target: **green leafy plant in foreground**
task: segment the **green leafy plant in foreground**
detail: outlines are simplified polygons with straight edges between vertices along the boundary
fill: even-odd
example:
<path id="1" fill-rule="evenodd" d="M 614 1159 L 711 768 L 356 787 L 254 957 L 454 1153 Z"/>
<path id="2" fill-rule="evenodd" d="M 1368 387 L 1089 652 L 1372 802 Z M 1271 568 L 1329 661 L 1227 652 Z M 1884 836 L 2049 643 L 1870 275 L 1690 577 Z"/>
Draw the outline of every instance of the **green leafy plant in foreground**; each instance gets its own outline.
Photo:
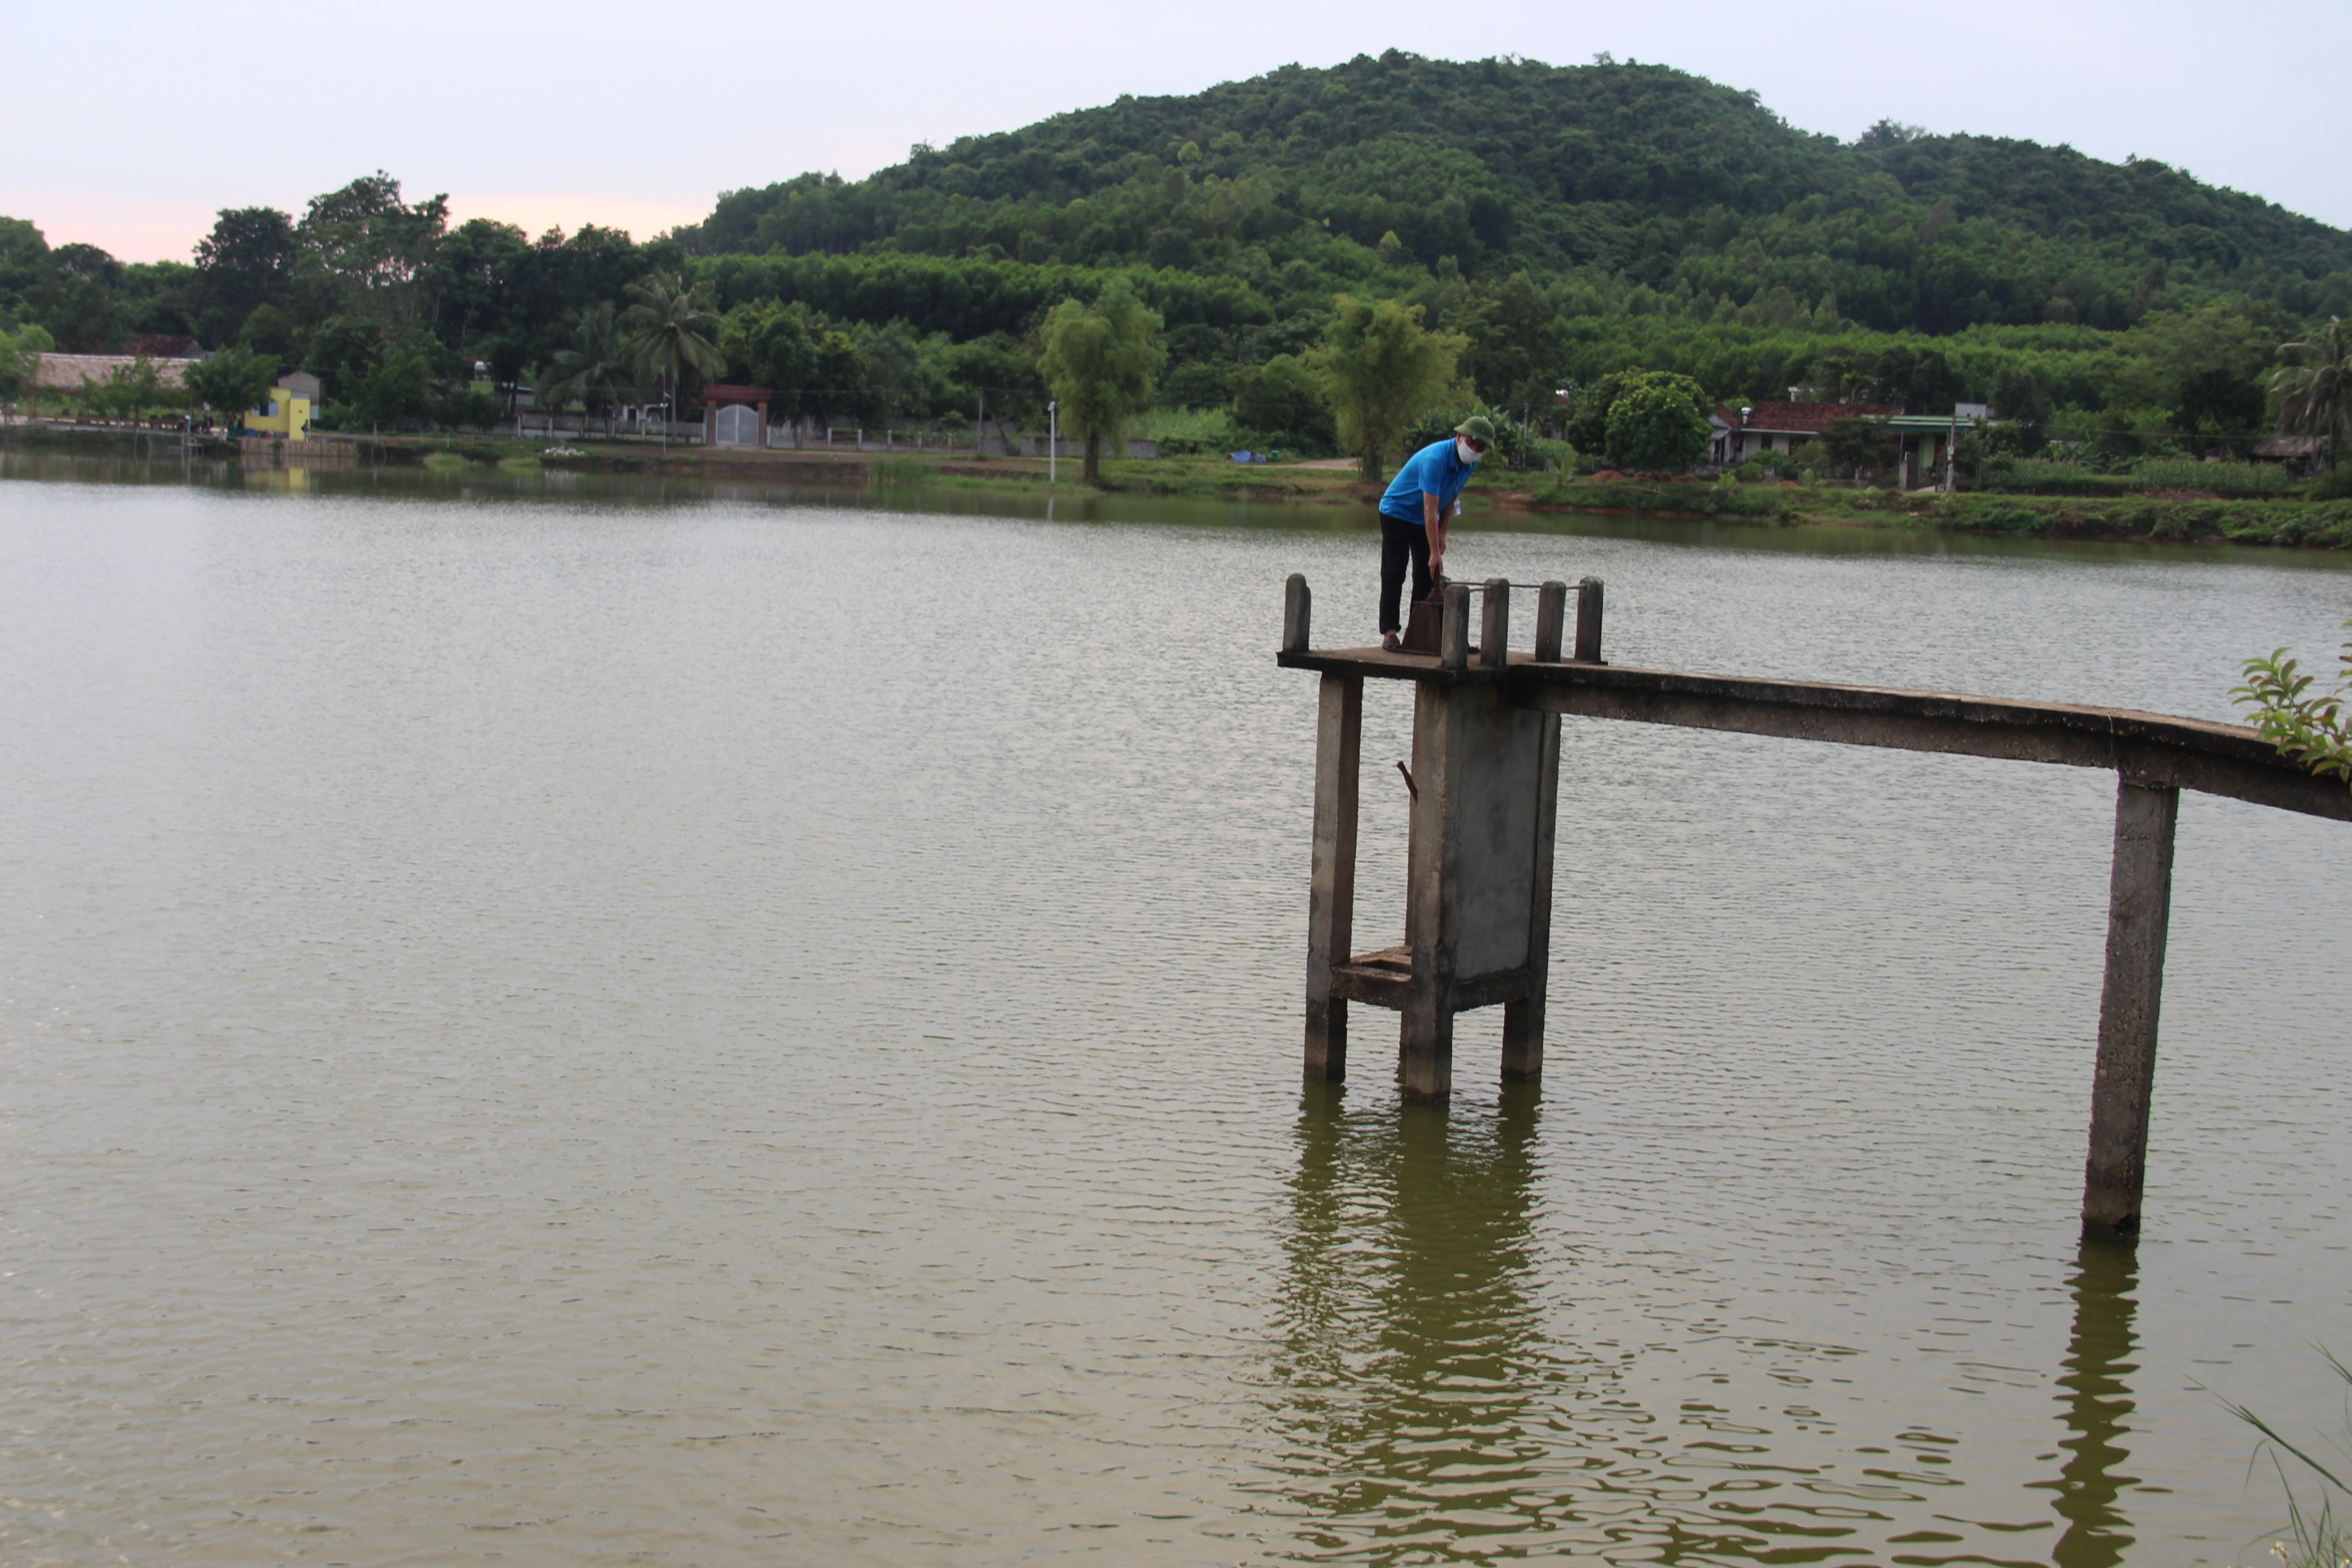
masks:
<path id="1" fill-rule="evenodd" d="M 2332 1512 L 2336 1494 L 2352 1495 L 2352 1487 L 2335 1472 L 2283 1436 L 2251 1408 L 2224 1399 L 2224 1407 L 2262 1434 L 2263 1440 L 2255 1452 L 2259 1458 L 2266 1448 L 2286 1494 L 2292 1542 L 2275 1542 L 2271 1549 L 2289 1568 L 2342 1568 L 2352 1560 L 2352 1529 Z M 2293 1456 L 2322 1482 L 2315 1512 L 2308 1510 L 2275 1450 Z M 2338 1377 L 2352 1385 L 2352 1371 L 2325 1349 L 2321 1352 Z"/>
<path id="2" fill-rule="evenodd" d="M 2271 656 L 2246 660 L 2242 669 L 2247 682 L 2231 692 L 2235 702 L 2254 709 L 2257 730 L 2285 756 L 2320 775 L 2333 774 L 2352 786 L 2352 729 L 2347 729 L 2343 710 L 2347 695 L 2352 695 L 2352 641 L 2346 642 L 2341 658 L 2347 672 L 2333 690 L 2314 695 L 2315 677 L 2299 671 L 2298 661 L 2280 647 Z"/>

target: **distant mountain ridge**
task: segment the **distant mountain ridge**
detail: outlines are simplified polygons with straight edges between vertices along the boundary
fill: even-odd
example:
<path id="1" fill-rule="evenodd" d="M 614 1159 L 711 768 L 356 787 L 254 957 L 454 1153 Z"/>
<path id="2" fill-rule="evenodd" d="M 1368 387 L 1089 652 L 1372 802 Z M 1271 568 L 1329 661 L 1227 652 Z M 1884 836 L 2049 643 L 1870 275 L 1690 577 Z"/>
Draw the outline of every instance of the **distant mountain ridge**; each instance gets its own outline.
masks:
<path id="1" fill-rule="evenodd" d="M 1581 273 L 1745 305 L 1780 289 L 1876 330 L 1949 333 L 1979 324 L 2074 323 L 2120 329 L 2151 310 L 2246 294 L 2299 317 L 2352 312 L 2352 235 L 2149 160 L 2108 164 L 2065 147 L 1974 135 L 1929 136 L 1885 121 L 1852 143 L 1789 127 L 1750 93 L 1659 65 L 1433 60 L 1393 50 L 1326 69 L 1293 66 L 1189 96 L 1131 99 L 932 148 L 857 183 L 814 174 L 721 195 L 710 217 L 674 237 L 698 255 L 908 253 L 1102 267 L 1142 265 L 1238 279 L 1272 300 L 1350 288 L 1402 293 L 1433 275 L 1496 279 L 1524 269 L 1539 282 Z"/>

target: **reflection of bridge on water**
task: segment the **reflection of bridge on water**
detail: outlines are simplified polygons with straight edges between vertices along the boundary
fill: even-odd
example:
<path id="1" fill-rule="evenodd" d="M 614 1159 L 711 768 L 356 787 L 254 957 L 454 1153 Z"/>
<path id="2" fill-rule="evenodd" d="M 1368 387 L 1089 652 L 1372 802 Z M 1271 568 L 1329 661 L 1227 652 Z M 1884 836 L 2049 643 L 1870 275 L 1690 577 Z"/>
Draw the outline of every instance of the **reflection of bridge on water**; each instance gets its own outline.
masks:
<path id="1" fill-rule="evenodd" d="M 1280 664 L 1321 673 L 1306 994 L 1305 1066 L 1309 1079 L 1345 1078 L 1351 1001 L 1399 1011 L 1402 1088 L 1409 1100 L 1442 1102 L 1450 1094 L 1455 1014 L 1497 1004 L 1503 1007 L 1502 1072 L 1507 1082 L 1541 1077 L 1547 1003 L 1561 716 L 1642 721 L 1803 740 L 2112 769 L 2118 775 L 2109 921 L 2083 1210 L 2085 1235 L 2134 1236 L 2139 1226 L 2179 794 L 2185 788 L 2336 820 L 2352 820 L 2352 791 L 2287 763 L 2251 728 L 2142 712 L 1931 692 L 1613 668 L 1601 660 L 1601 584 L 1587 578 L 1580 589 L 1572 658 L 1563 658 L 1569 590 L 1557 581 L 1541 585 L 1532 654 L 1508 650 L 1509 583 L 1485 583 L 1478 644 L 1471 644 L 1470 586 L 1446 584 L 1434 655 L 1310 647 L 1310 595 L 1303 576 L 1289 578 Z M 1404 944 L 1360 955 L 1352 946 L 1363 692 L 1367 679 L 1411 682 L 1414 712 Z"/>
<path id="2" fill-rule="evenodd" d="M 1268 1397 L 1285 1484 L 1263 1511 L 1286 1521 L 1297 1544 L 1283 1554 L 1377 1562 L 1667 1556 L 1708 1561 L 1875 1561 L 1866 1528 L 1889 1534 L 1945 1507 L 1896 1485 L 1856 1485 L 1884 1472 L 1866 1457 L 1843 1476 L 1771 1447 L 1775 1434 L 1684 1399 L 1671 1408 L 1644 1406 L 1641 1342 L 1597 1329 L 1582 1342 L 1557 1326 L 1571 1309 L 1576 1268 L 1545 1268 L 1540 1225 L 1540 1105 L 1533 1085 L 1504 1085 L 1491 1116 L 1390 1103 L 1348 1110 L 1343 1085 L 1310 1081 L 1302 1093 L 1283 1241 L 1277 1387 Z M 2027 1554 L 2069 1568 L 2116 1568 L 2134 1542 L 2119 1502 L 2126 1487 L 2137 1272 L 2130 1245 L 2095 1237 L 2082 1242 L 2070 1282 L 2072 1322 L 2055 1399 L 2066 1432 L 2058 1475 L 2030 1485 L 2053 1492 L 2058 1539 L 2036 1531 Z"/>

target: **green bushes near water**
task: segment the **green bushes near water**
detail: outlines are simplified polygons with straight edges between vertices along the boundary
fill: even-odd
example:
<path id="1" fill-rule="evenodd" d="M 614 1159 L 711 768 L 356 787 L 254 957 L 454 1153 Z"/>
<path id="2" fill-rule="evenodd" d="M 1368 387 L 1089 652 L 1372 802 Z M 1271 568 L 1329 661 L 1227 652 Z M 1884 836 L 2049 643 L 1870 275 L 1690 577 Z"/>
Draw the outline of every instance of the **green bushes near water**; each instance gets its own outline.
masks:
<path id="1" fill-rule="evenodd" d="M 2291 497 L 2305 493 L 2307 482 L 2282 465 L 2253 462 L 2207 462 L 2187 458 L 2152 458 L 2113 468 L 2101 468 L 2072 460 L 1993 456 L 1981 463 L 1975 488 L 2000 492 L 2065 495 L 2126 495 L 2155 491 L 2204 491 L 2229 497 Z"/>
<path id="2" fill-rule="evenodd" d="M 1785 485 L 1591 483 L 1568 475 L 1545 475 L 1527 493 L 1532 504 L 1577 510 L 1707 517 L 1775 524 L 1853 522 L 1880 526 L 1924 526 L 2030 537 L 2131 540 L 2181 543 L 2220 541 L 2281 547 L 2352 549 L 2352 500 L 2320 502 L 2262 498 L 2185 500 L 2132 494 L 2083 498 L 2047 498 L 1999 494 L 1887 493 Z"/>

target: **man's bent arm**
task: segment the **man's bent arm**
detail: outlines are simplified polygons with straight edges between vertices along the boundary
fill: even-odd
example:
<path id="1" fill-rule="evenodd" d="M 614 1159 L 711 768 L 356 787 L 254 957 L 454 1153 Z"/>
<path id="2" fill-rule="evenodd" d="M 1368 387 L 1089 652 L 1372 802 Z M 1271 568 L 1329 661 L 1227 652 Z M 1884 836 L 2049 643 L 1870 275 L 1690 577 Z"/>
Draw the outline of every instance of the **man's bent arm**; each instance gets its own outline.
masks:
<path id="1" fill-rule="evenodd" d="M 1454 508 L 1441 508 L 1437 495 L 1424 490 L 1422 495 L 1424 526 L 1429 542 L 1432 574 L 1441 572 L 1445 544 L 1448 515 Z"/>

